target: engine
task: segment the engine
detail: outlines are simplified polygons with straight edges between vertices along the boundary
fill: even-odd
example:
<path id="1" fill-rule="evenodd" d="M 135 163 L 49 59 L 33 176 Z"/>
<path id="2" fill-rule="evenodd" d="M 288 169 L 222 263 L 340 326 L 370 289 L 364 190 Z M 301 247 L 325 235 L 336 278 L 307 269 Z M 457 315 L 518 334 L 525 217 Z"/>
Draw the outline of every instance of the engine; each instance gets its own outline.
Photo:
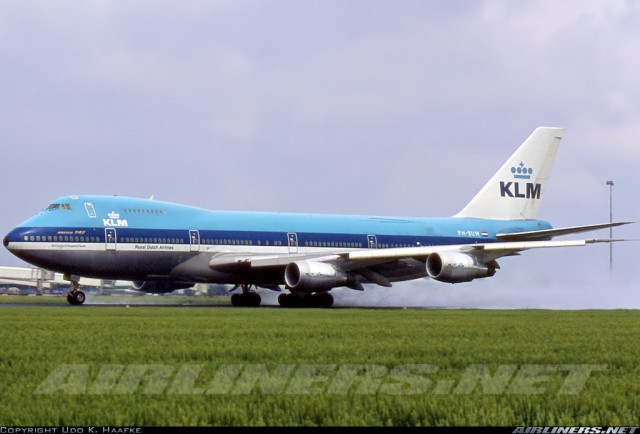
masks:
<path id="1" fill-rule="evenodd" d="M 492 277 L 496 271 L 496 266 L 495 261 L 490 265 L 479 262 L 477 258 L 463 253 L 455 252 L 441 252 L 439 253 L 433 253 L 428 256 L 426 263 L 427 274 L 432 278 L 439 281 L 450 283 L 455 283 L 468 282 L 474 279 L 479 278 Z"/>
<path id="2" fill-rule="evenodd" d="M 332 288 L 346 285 L 348 281 L 348 276 L 343 272 L 335 269 L 332 265 L 320 262 L 310 261 L 301 261 L 297 262 L 292 262 L 287 265 L 285 269 L 285 283 L 290 288 L 302 292 L 318 292 L 330 290 Z"/>
<path id="3" fill-rule="evenodd" d="M 162 281 L 158 280 L 156 281 L 133 281 L 132 284 L 133 289 L 143 292 L 156 294 L 163 293 L 168 293 L 178 289 L 188 288 L 194 285 L 193 283 L 184 282 L 166 281 Z"/>

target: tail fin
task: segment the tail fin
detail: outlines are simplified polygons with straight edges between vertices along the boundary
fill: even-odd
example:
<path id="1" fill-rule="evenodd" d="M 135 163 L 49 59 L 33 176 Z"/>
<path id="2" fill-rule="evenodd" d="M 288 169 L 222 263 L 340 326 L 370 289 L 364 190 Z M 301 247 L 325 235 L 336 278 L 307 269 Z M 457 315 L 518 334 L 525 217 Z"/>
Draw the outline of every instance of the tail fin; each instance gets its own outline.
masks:
<path id="1" fill-rule="evenodd" d="M 463 210 L 454 217 L 467 218 L 479 218 L 501 220 L 513 220 L 536 219 L 541 201 L 564 129 L 547 127 L 538 127 L 513 154 L 476 195 Z"/>

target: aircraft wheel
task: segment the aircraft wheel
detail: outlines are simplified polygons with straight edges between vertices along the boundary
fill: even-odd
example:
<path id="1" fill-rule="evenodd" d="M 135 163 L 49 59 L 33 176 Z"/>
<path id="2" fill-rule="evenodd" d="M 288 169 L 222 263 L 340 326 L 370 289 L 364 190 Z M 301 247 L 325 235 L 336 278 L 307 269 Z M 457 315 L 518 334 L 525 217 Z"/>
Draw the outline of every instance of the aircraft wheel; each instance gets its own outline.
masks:
<path id="1" fill-rule="evenodd" d="M 72 296 L 72 297 L 75 302 L 74 304 L 79 305 L 83 305 L 86 300 L 86 296 L 84 292 L 82 291 L 75 291 L 75 292 Z"/>
<path id="2" fill-rule="evenodd" d="M 328 308 L 332 307 L 334 300 L 332 295 L 328 292 L 320 292 L 322 293 L 317 293 L 314 298 L 315 306 L 322 308 Z"/>
<path id="3" fill-rule="evenodd" d="M 301 299 L 302 303 L 301 302 L 301 307 L 314 307 L 316 303 L 316 298 L 313 294 L 309 293 L 305 293 Z"/>
<path id="4" fill-rule="evenodd" d="M 256 307 L 260 306 L 261 302 L 261 296 L 256 292 L 251 291 L 245 294 L 247 300 L 246 306 Z"/>
<path id="5" fill-rule="evenodd" d="M 278 304 L 283 307 L 289 307 L 289 294 L 288 294 L 284 292 L 278 296 Z"/>
<path id="6" fill-rule="evenodd" d="M 258 307 L 261 303 L 261 297 L 258 293 L 253 291 L 242 293 L 236 293 L 231 296 L 231 303 L 233 306 L 244 307 Z"/>
<path id="7" fill-rule="evenodd" d="M 292 307 L 293 303 L 292 302 L 292 294 L 286 293 L 281 293 L 278 297 L 278 302 L 281 307 Z"/>
<path id="8" fill-rule="evenodd" d="M 242 296 L 240 293 L 233 293 L 231 297 L 231 304 L 234 306 L 242 306 L 243 297 Z"/>
<path id="9" fill-rule="evenodd" d="M 290 308 L 301 307 L 303 302 L 303 298 L 293 293 L 283 293 L 278 296 L 278 302 L 280 306 Z"/>
<path id="10" fill-rule="evenodd" d="M 72 305 L 76 305 L 75 300 L 72 294 L 70 293 L 68 293 L 66 297 L 67 298 L 67 302 Z"/>

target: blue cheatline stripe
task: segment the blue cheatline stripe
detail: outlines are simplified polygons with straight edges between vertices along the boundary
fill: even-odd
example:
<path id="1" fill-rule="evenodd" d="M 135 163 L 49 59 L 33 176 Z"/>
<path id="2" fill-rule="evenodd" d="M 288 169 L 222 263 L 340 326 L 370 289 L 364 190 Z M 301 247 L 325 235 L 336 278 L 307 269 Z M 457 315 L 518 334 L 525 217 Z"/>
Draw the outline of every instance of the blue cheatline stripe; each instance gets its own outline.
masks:
<path id="1" fill-rule="evenodd" d="M 10 242 L 68 242 L 105 243 L 105 228 L 54 228 L 22 227 L 11 234 Z M 198 232 L 200 245 L 221 245 L 284 246 L 288 245 L 288 233 L 253 231 L 222 231 L 202 230 Z M 117 244 L 137 243 L 154 244 L 191 244 L 189 230 L 168 230 L 125 228 L 108 228 L 115 231 Z M 377 248 L 404 247 L 455 244 L 464 244 L 478 242 L 488 242 L 496 240 L 480 236 L 474 237 L 451 237 L 396 235 L 376 235 Z M 369 248 L 369 234 L 305 233 L 296 233 L 299 247 L 324 247 Z"/>

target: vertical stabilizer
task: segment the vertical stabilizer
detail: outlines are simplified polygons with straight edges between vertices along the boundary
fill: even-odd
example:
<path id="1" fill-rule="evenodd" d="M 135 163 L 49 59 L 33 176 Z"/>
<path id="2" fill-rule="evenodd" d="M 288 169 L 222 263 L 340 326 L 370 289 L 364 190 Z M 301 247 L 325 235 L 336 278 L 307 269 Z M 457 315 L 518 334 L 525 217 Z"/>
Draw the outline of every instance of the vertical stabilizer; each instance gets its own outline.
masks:
<path id="1" fill-rule="evenodd" d="M 538 127 L 524 142 L 466 206 L 454 217 L 506 220 L 536 219 L 549 176 L 564 129 L 548 127 Z"/>

